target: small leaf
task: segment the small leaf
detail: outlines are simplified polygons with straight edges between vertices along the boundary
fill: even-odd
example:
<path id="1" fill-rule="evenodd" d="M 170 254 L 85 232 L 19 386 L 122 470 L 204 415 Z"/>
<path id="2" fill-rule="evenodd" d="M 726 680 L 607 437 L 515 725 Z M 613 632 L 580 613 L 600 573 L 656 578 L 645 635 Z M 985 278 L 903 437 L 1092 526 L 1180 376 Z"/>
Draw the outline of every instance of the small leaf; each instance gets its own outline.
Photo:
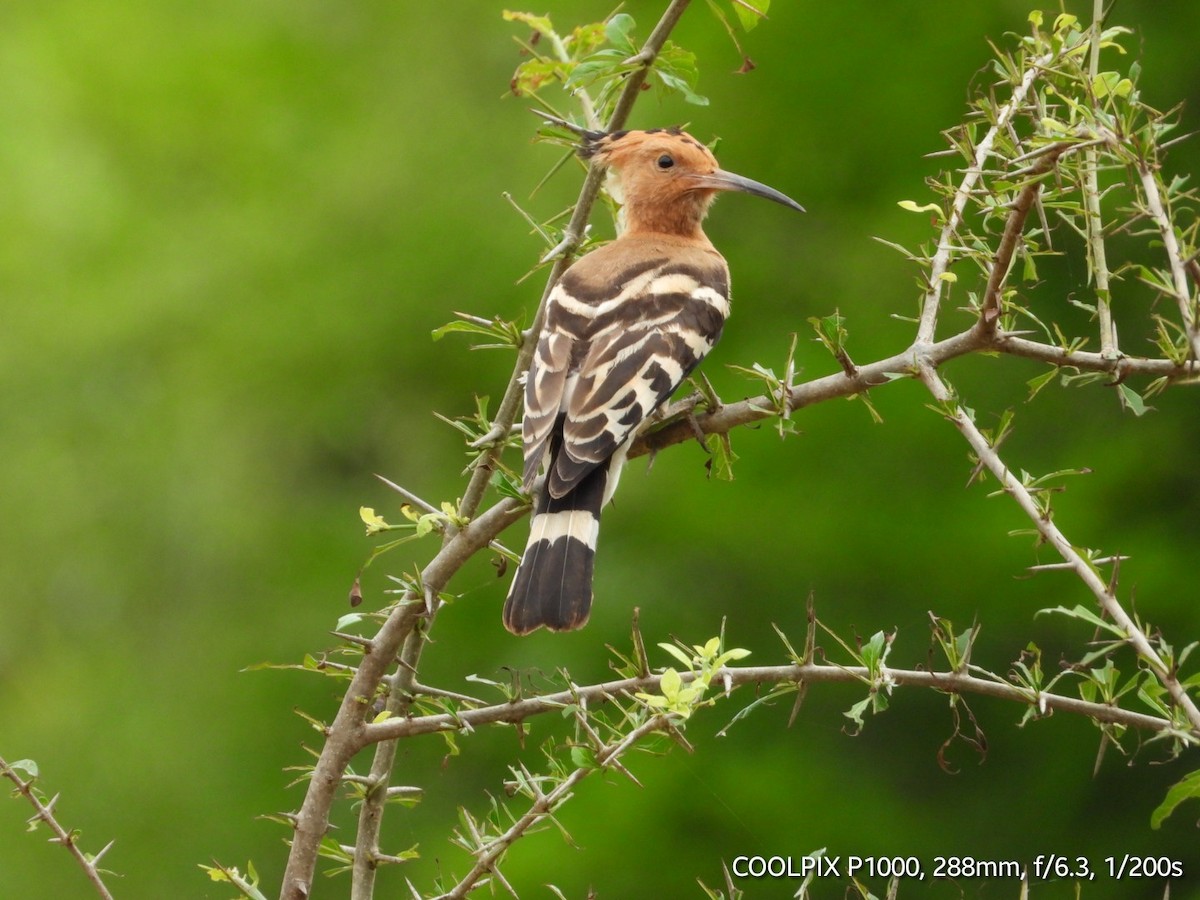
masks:
<path id="1" fill-rule="evenodd" d="M 731 0 L 734 11 L 743 29 L 748 32 L 757 26 L 761 19 L 765 18 L 770 5 L 770 0 Z"/>
<path id="2" fill-rule="evenodd" d="M 505 21 L 515 21 L 523 24 L 543 35 L 550 36 L 554 34 L 553 27 L 550 19 L 546 16 L 540 16 L 526 12 L 503 10 L 501 15 Z"/>
<path id="3" fill-rule="evenodd" d="M 573 765 L 579 769 L 594 769 L 598 768 L 598 763 L 596 757 L 595 752 L 592 748 L 584 746 L 573 746 L 570 751 L 570 755 Z"/>
<path id="4" fill-rule="evenodd" d="M 937 204 L 932 202 L 924 205 L 918 205 L 915 201 L 909 200 L 902 200 L 897 203 L 901 208 L 911 212 L 930 212 L 940 219 L 942 215 L 942 208 Z"/>
<path id="5" fill-rule="evenodd" d="M 1097 74 L 1092 81 L 1092 89 L 1095 96 L 1099 99 L 1112 95 L 1120 97 L 1128 96 L 1133 86 L 1130 79 L 1121 77 L 1120 73 L 1111 71 Z"/>
<path id="6" fill-rule="evenodd" d="M 1160 828 L 1163 821 L 1168 818 L 1179 804 L 1189 799 L 1200 799 L 1200 769 L 1190 773 L 1170 788 L 1163 801 L 1153 812 L 1151 816 L 1151 827 L 1156 830 Z"/>
<path id="7" fill-rule="evenodd" d="M 604 32 L 609 42 L 626 57 L 636 55 L 637 49 L 632 40 L 631 35 L 636 23 L 632 16 L 626 13 L 619 13 L 611 18 L 605 25 Z"/>
<path id="8" fill-rule="evenodd" d="M 1052 368 L 1046 371 L 1046 372 L 1027 381 L 1027 385 L 1029 388 L 1029 395 L 1027 399 L 1032 400 L 1042 389 L 1055 380 L 1059 373 L 1057 369 Z"/>
<path id="9" fill-rule="evenodd" d="M 1145 403 L 1141 395 L 1125 383 L 1121 383 L 1118 387 L 1123 405 L 1132 411 L 1136 416 L 1140 417 L 1150 408 Z"/>
<path id="10" fill-rule="evenodd" d="M 364 507 L 360 507 L 359 513 L 361 519 L 366 526 L 366 534 L 369 536 L 385 531 L 389 530 L 391 526 L 380 516 L 376 514 L 374 508 Z"/>
<path id="11" fill-rule="evenodd" d="M 35 779 L 39 777 L 39 769 L 36 761 L 29 759 L 20 759 L 8 765 L 10 769 L 23 772 L 31 778 Z"/>
<path id="12" fill-rule="evenodd" d="M 686 653 L 674 645 L 668 643 L 662 642 L 657 645 L 668 652 L 678 660 L 684 666 L 690 670 L 692 667 L 692 660 L 688 657 Z"/>
<path id="13" fill-rule="evenodd" d="M 1049 614 L 1060 614 L 1083 621 L 1097 628 L 1110 633 L 1122 640 L 1128 638 L 1123 629 L 1116 625 L 1102 618 L 1091 610 L 1081 605 L 1076 605 L 1073 609 L 1068 609 L 1062 606 L 1038 610 L 1034 615 Z"/>
<path id="14" fill-rule="evenodd" d="M 1056 33 L 1069 29 L 1078 22 L 1078 17 L 1074 15 L 1063 13 L 1057 16 L 1052 27 Z"/>
<path id="15" fill-rule="evenodd" d="M 230 883 L 230 878 L 221 868 L 201 865 L 199 867 L 209 875 L 211 881 L 219 883 Z"/>

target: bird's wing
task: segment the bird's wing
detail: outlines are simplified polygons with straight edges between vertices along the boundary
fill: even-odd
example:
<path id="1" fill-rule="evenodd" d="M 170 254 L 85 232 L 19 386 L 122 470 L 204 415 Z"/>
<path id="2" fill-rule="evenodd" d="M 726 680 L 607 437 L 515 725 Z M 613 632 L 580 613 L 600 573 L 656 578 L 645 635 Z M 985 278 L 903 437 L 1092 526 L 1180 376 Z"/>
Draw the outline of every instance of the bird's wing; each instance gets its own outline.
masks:
<path id="1" fill-rule="evenodd" d="M 707 265 L 665 260 L 639 274 L 634 286 L 627 280 L 617 296 L 593 306 L 590 340 L 567 397 L 561 451 L 556 454 L 547 485 L 552 496 L 562 496 L 622 445 L 650 413 L 666 400 L 716 343 L 729 310 L 728 273 L 723 260 L 714 254 L 702 259 Z"/>
<path id="2" fill-rule="evenodd" d="M 562 406 L 568 378 L 568 367 L 576 339 L 565 331 L 547 328 L 540 338 L 526 378 L 525 391 L 525 407 L 522 428 L 525 461 L 523 477 L 525 491 L 531 491 L 537 472 L 549 449 L 550 439 Z"/>

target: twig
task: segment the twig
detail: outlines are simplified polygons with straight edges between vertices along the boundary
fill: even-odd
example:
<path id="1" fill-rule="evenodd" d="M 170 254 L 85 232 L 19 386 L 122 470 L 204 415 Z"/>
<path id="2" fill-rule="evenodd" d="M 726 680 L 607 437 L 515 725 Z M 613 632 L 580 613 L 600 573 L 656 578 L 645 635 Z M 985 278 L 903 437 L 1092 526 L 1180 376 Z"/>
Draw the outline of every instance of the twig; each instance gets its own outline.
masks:
<path id="1" fill-rule="evenodd" d="M 789 409 L 794 410 L 832 399 L 847 397 L 878 387 L 898 378 L 912 376 L 921 364 L 935 367 L 955 358 L 983 351 L 993 351 L 1043 361 L 1059 367 L 1110 373 L 1124 377 L 1139 375 L 1185 379 L 1200 376 L 1200 363 L 1193 359 L 1179 365 L 1171 360 L 1123 356 L 1113 360 L 1095 352 L 1072 350 L 1019 337 L 1012 333 L 1002 332 L 989 336 L 981 329 L 974 327 L 929 345 L 914 344 L 900 353 L 857 367 L 857 377 L 852 378 L 841 371 L 795 385 L 788 394 Z M 760 395 L 693 416 L 689 421 L 668 421 L 662 427 L 642 433 L 629 450 L 630 459 L 694 439 L 696 427 L 704 434 L 720 434 L 775 416 L 771 396 Z"/>
<path id="2" fill-rule="evenodd" d="M 479 456 L 458 509 L 463 518 L 472 518 L 478 510 L 503 447 L 505 438 L 515 421 L 522 397 L 521 376 L 528 370 L 546 313 L 547 300 L 581 243 L 604 175 L 597 166 L 589 169 L 552 268 L 527 337 L 522 345 L 488 436 L 493 441 Z M 374 787 L 364 800 L 359 813 L 359 831 L 356 843 L 352 893 L 354 900 L 365 900 L 373 895 L 379 828 L 383 820 L 385 790 L 395 758 L 396 746 L 390 743 L 377 746 L 371 769 Z M 642 48 L 640 66 L 628 74 L 606 130 L 611 131 L 624 125 L 650 69 L 690 0 L 672 0 Z M 388 709 L 397 716 L 407 716 L 412 686 L 425 639 L 421 632 L 410 631 L 404 638 L 397 672 L 390 686 Z M 341 722 L 353 730 L 360 728 L 362 720 Z M 378 670 L 371 685 L 372 693 L 384 675 Z M 305 894 L 287 894 L 288 884 L 284 881 L 284 898 L 302 898 Z M 594 119 L 594 110 L 586 110 L 590 122 Z M 432 587 L 430 581 L 424 580 L 427 591 Z M 328 823 L 328 807 L 323 815 Z M 427 617 L 432 619 L 434 610 L 430 610 Z"/>
<path id="3" fill-rule="evenodd" d="M 577 768 L 551 791 L 544 794 L 539 791 L 528 811 L 503 833 L 482 847 L 477 854 L 475 864 L 471 871 L 449 891 L 439 896 L 436 900 L 459 900 L 480 885 L 481 880 L 489 874 L 500 878 L 495 866 L 509 847 L 532 827 L 549 815 L 571 796 L 572 791 L 587 776 L 608 766 L 619 767 L 618 759 L 643 738 L 651 733 L 669 728 L 669 718 L 657 714 L 624 736 L 621 741 L 598 750 L 595 757 L 597 765 Z"/>
<path id="4" fill-rule="evenodd" d="M 939 236 L 938 249 L 932 261 L 928 285 L 923 301 L 917 337 L 917 343 L 927 344 L 935 340 L 937 321 L 944 283 L 942 276 L 947 272 L 952 261 L 952 248 L 954 236 L 962 222 L 966 207 L 980 179 L 997 137 L 1021 107 L 1041 70 L 1055 58 L 1051 52 L 1032 60 L 1008 102 L 998 110 L 994 123 L 977 145 L 973 163 L 965 172 L 954 197 L 949 214 Z"/>
<path id="5" fill-rule="evenodd" d="M 53 811 L 58 799 L 58 794 L 44 803 L 34 787 L 35 779 L 31 777 L 28 781 L 2 758 L 0 758 L 0 777 L 6 778 L 16 786 L 16 790 L 33 808 L 35 812 L 32 819 L 44 823 L 54 835 L 49 840 L 65 847 L 81 868 L 98 895 L 106 900 L 112 900 L 112 895 L 105 885 L 98 865 L 101 859 L 114 844 L 112 840 L 94 856 L 84 853 L 78 844 L 78 834 L 73 830 L 68 830 L 59 823 Z"/>
<path id="6" fill-rule="evenodd" d="M 1173 294 L 1179 308 L 1183 325 L 1188 336 L 1192 360 L 1200 360 L 1200 302 L 1191 296 L 1185 266 L 1173 224 L 1165 211 L 1154 170 L 1148 162 L 1138 161 L 1139 176 L 1145 195 L 1148 212 L 1159 230 L 1172 274 Z"/>
<path id="7" fill-rule="evenodd" d="M 1003 307 L 1002 296 L 1005 283 L 1023 234 L 1025 221 L 1041 190 L 1041 178 L 1055 167 L 1060 156 L 1070 145 L 1064 143 L 1055 145 L 1056 150 L 1041 156 L 1029 174 L 1029 181 L 1023 186 L 1010 210 L 1001 239 L 993 258 L 980 312 L 982 326 L 989 331 L 995 330 Z"/>
<path id="8" fill-rule="evenodd" d="M 1116 331 L 1111 314 L 1111 297 L 1098 182 L 1098 154 L 1094 145 L 1085 149 L 1085 173 L 1083 189 L 1088 248 L 1092 264 L 1090 268 L 1095 284 L 1101 351 L 1101 355 L 1114 358 L 1119 354 Z M 1095 84 L 1099 71 L 1099 59 L 1104 17 L 1104 0 L 1094 0 L 1092 29 L 1089 51 L 1089 84 Z"/>
<path id="9" fill-rule="evenodd" d="M 305 900 L 309 895 L 320 842 L 328 827 L 330 810 L 346 766 L 366 744 L 363 740 L 363 719 L 388 668 L 425 609 L 423 599 L 410 593 L 403 597 L 372 640 L 370 650 L 364 654 L 345 694 L 309 781 L 305 799 L 295 818 L 295 831 L 280 894 L 282 900 Z M 467 560 L 484 547 L 522 514 L 522 505 L 514 499 L 504 498 L 451 537 L 420 575 L 423 586 L 439 591 Z"/>
<path id="10" fill-rule="evenodd" d="M 653 675 L 573 687 L 569 690 L 448 714 L 435 714 L 366 725 L 363 732 L 373 740 L 394 739 L 501 723 L 515 724 L 545 713 L 559 713 L 564 707 L 584 701 L 591 708 L 625 695 L 659 692 L 661 676 Z M 1040 711 L 1053 710 L 1085 716 L 1103 723 L 1118 724 L 1154 732 L 1174 731 L 1177 726 L 1168 719 L 1048 691 L 1033 695 L 1027 690 L 996 678 L 965 673 L 886 668 L 882 674 L 894 685 L 927 688 L 958 694 L 975 694 L 1038 707 Z M 759 666 L 727 666 L 720 670 L 722 683 L 734 688 L 750 685 L 784 684 L 861 683 L 870 679 L 872 673 L 865 667 L 810 663 L 799 665 Z M 1185 736 L 1193 743 L 1200 743 L 1200 727 Z M 695 673 L 680 673 L 684 683 L 695 680 Z"/>
<path id="11" fill-rule="evenodd" d="M 1200 733 L 1200 711 L 1179 680 L 1175 671 L 1163 661 L 1143 630 L 1126 612 L 1116 597 L 1114 591 L 1074 547 L 1048 515 L 1043 514 L 1024 484 L 1014 476 L 966 412 L 955 401 L 950 391 L 935 370 L 927 366 L 921 369 L 920 378 L 937 401 L 952 405 L 952 422 L 964 437 L 978 458 L 1032 521 L 1040 536 L 1055 549 L 1075 574 L 1093 594 L 1102 610 L 1124 634 L 1127 641 L 1167 691 L 1178 709 L 1185 715 L 1193 731 Z"/>

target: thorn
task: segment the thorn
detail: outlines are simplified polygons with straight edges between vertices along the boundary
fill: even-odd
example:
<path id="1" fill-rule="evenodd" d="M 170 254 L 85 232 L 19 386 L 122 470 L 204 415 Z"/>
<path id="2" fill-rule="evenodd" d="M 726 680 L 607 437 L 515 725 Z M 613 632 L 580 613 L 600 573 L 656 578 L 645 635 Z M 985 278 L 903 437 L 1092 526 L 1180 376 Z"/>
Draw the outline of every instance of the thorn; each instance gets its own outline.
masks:
<path id="1" fill-rule="evenodd" d="M 529 108 L 530 112 L 546 121 L 547 123 L 561 127 L 581 137 L 586 138 L 593 135 L 599 137 L 602 133 L 593 131 L 568 121 L 556 115 L 534 108 Z"/>
<path id="2" fill-rule="evenodd" d="M 650 668 L 643 638 L 639 627 L 640 607 L 635 607 L 633 611 L 632 631 L 635 659 L 637 663 L 639 677 L 644 678 L 650 677 Z"/>
<path id="3" fill-rule="evenodd" d="M 788 719 L 788 728 L 792 727 L 798 715 L 803 702 L 806 696 L 808 685 L 807 681 L 801 680 L 798 684 L 797 695 Z"/>
<path id="4" fill-rule="evenodd" d="M 565 231 L 562 239 L 539 259 L 539 263 L 544 264 L 562 256 L 567 255 L 579 246 L 590 230 L 590 225 L 585 227 L 583 236 L 569 230 Z"/>
<path id="5" fill-rule="evenodd" d="M 92 856 L 91 861 L 94 868 L 97 865 L 103 856 L 114 846 L 116 839 L 112 839 L 98 852 Z"/>
<path id="6" fill-rule="evenodd" d="M 358 635 L 337 631 L 335 630 L 330 632 L 334 636 L 345 641 L 362 646 L 369 651 L 373 646 L 372 640 Z"/>
<path id="7" fill-rule="evenodd" d="M 384 476 L 378 473 L 374 473 L 374 476 L 385 485 L 402 496 L 410 503 L 422 509 L 426 512 L 432 512 L 437 513 L 441 511 L 431 504 Z"/>

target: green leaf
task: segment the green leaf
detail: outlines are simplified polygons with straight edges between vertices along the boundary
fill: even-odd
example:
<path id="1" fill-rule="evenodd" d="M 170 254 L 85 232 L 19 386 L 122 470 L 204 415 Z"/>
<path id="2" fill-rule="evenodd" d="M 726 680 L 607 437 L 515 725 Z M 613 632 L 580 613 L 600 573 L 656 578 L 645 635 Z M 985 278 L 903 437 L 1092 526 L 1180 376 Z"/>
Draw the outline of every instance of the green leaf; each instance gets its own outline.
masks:
<path id="1" fill-rule="evenodd" d="M 1200 799 L 1200 769 L 1190 773 L 1170 788 L 1163 801 L 1153 812 L 1151 816 L 1151 827 L 1156 830 L 1160 828 L 1163 821 L 1168 818 L 1179 804 L 1189 799 Z"/>
<path id="2" fill-rule="evenodd" d="M 931 212 L 940 220 L 943 215 L 942 208 L 937 204 L 932 202 L 924 205 L 918 205 L 915 201 L 909 200 L 901 200 L 897 205 L 906 210 L 912 212 Z"/>
<path id="3" fill-rule="evenodd" d="M 848 710 L 843 715 L 851 719 L 857 726 L 860 731 L 865 725 L 863 715 L 871 704 L 871 698 L 868 697 L 856 703 Z"/>
<path id="4" fill-rule="evenodd" d="M 1042 389 L 1053 381 L 1058 374 L 1057 369 L 1049 369 L 1043 374 L 1028 380 L 1029 394 L 1027 399 L 1032 400 Z"/>
<path id="5" fill-rule="evenodd" d="M 1071 28 L 1076 25 L 1078 21 L 1078 17 L 1072 14 L 1062 13 L 1057 16 L 1052 26 L 1053 31 L 1057 33 Z"/>
<path id="6" fill-rule="evenodd" d="M 39 777 L 39 769 L 36 761 L 29 759 L 21 759 L 9 764 L 9 768 L 13 770 L 23 772 L 31 778 L 35 779 Z"/>
<path id="7" fill-rule="evenodd" d="M 366 526 L 366 534 L 369 536 L 382 532 L 390 530 L 392 526 L 389 525 L 383 517 L 375 513 L 374 508 L 364 507 L 360 507 L 359 514 L 362 521 Z"/>
<path id="8" fill-rule="evenodd" d="M 1092 80 L 1092 91 L 1099 100 L 1108 96 L 1127 97 L 1132 90 L 1133 85 L 1129 78 L 1123 78 L 1118 72 L 1110 71 L 1097 74 Z"/>
<path id="9" fill-rule="evenodd" d="M 552 36 L 554 32 L 551 20 L 546 16 L 540 16 L 526 12 L 503 10 L 502 14 L 503 20 L 511 22 L 515 21 L 523 24 L 545 36 Z"/>
<path id="10" fill-rule="evenodd" d="M 1127 384 L 1121 383 L 1118 387 L 1120 394 L 1122 405 L 1131 410 L 1138 417 L 1142 416 L 1150 408 L 1145 403 L 1141 395 Z"/>
<path id="11" fill-rule="evenodd" d="M 604 32 L 609 42 L 626 57 L 635 55 L 638 51 L 631 36 L 636 23 L 632 16 L 626 13 L 619 13 L 611 18 L 605 25 Z"/>
<path id="12" fill-rule="evenodd" d="M 733 464 L 738 456 L 733 452 L 728 434 L 709 434 L 705 440 L 705 445 L 712 455 L 706 464 L 711 475 L 722 481 L 733 481 Z"/>
<path id="13" fill-rule="evenodd" d="M 690 670 L 693 664 L 691 659 L 686 653 L 676 646 L 672 644 L 661 642 L 658 646 L 668 652 L 673 656 L 685 667 Z"/>
<path id="14" fill-rule="evenodd" d="M 572 746 L 570 753 L 572 764 L 579 769 L 595 769 L 599 767 L 596 757 L 595 752 L 592 748 L 584 746 Z"/>
<path id="15" fill-rule="evenodd" d="M 681 93 L 685 101 L 694 105 L 708 106 L 708 99 L 694 91 L 699 77 L 695 54 L 668 41 L 654 63 L 654 73 L 667 88 Z"/>
<path id="16" fill-rule="evenodd" d="M 1105 620 L 1091 610 L 1081 605 L 1076 605 L 1072 610 L 1061 606 L 1050 609 L 1040 609 L 1034 615 L 1049 614 L 1060 614 L 1083 621 L 1124 640 L 1128 637 L 1121 628 Z"/>
<path id="17" fill-rule="evenodd" d="M 762 18 L 766 17 L 770 4 L 770 0 L 731 0 L 731 4 L 742 28 L 748 32 L 757 26 Z"/>

